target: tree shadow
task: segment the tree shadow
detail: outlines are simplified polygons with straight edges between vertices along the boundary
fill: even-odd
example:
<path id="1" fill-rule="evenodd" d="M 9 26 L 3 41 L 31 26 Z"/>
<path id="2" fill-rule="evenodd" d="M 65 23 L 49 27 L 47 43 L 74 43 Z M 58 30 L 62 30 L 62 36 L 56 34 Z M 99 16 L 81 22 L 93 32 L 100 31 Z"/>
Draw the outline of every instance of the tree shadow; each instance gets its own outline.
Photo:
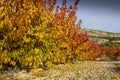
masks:
<path id="1" fill-rule="evenodd" d="M 114 71 L 120 74 L 120 62 L 114 63 L 115 65 L 115 67 L 113 69 Z"/>

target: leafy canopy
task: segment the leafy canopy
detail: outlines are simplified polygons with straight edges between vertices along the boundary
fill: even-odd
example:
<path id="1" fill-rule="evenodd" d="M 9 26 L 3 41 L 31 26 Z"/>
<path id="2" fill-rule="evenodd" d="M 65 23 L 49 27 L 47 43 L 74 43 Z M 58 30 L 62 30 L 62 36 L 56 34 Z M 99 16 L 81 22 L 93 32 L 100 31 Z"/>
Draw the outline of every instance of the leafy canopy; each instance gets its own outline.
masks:
<path id="1" fill-rule="evenodd" d="M 98 44 L 94 43 L 89 40 L 89 36 L 85 33 L 82 33 L 80 28 L 81 20 L 76 24 L 77 17 L 76 15 L 77 7 L 79 0 L 76 0 L 73 6 L 67 6 L 66 4 L 67 0 L 63 0 L 62 6 L 57 6 L 56 4 L 56 0 L 0 0 L 0 66 L 1 68 L 7 65 L 16 66 L 18 66 L 22 68 L 26 67 L 35 68 L 42 66 L 44 67 L 48 67 L 48 68 L 52 66 L 52 64 L 65 63 L 69 61 L 78 60 L 94 60 L 100 53 L 100 49 Z"/>

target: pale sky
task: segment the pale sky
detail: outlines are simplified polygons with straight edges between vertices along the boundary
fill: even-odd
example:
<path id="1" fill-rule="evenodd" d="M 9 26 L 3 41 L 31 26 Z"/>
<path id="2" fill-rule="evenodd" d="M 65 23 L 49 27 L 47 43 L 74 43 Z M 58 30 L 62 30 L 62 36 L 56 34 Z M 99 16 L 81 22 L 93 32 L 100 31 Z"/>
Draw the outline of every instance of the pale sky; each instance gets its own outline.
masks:
<path id="1" fill-rule="evenodd" d="M 88 28 L 101 30 L 111 32 L 120 33 L 120 0 L 80 0 L 80 2 L 78 6 L 78 8 L 77 15 L 79 20 L 80 18 L 83 22 L 81 26 L 83 28 Z M 70 4 L 73 4 L 74 0 L 66 0 L 69 1 L 66 3 Z"/>
<path id="2" fill-rule="evenodd" d="M 81 0 L 78 6 L 78 10 L 77 15 L 79 20 L 80 18 L 83 22 L 82 27 L 89 28 L 97 29 L 111 32 L 120 33 L 120 0 Z"/>

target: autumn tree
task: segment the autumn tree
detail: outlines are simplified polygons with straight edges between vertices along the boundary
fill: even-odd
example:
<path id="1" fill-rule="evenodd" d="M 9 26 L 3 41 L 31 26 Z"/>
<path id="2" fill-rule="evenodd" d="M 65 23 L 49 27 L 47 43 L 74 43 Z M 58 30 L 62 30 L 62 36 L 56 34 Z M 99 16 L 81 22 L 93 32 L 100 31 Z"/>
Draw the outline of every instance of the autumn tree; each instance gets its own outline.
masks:
<path id="1" fill-rule="evenodd" d="M 69 61 L 76 60 L 93 60 L 100 54 L 100 50 L 99 45 L 89 40 L 89 36 L 85 33 L 83 33 L 79 30 L 81 30 L 80 23 L 81 25 L 81 19 L 76 25 L 77 18 L 76 13 L 79 0 L 76 0 L 73 6 L 67 6 L 66 4 L 67 0 L 63 0 L 62 6 L 57 6 L 56 4 L 56 0 L 0 0 L 0 66 L 1 68 L 5 66 L 5 65 L 18 66 L 22 68 L 24 67 L 35 68 L 42 66 L 45 67 L 51 67 L 52 64 L 65 63 Z"/>

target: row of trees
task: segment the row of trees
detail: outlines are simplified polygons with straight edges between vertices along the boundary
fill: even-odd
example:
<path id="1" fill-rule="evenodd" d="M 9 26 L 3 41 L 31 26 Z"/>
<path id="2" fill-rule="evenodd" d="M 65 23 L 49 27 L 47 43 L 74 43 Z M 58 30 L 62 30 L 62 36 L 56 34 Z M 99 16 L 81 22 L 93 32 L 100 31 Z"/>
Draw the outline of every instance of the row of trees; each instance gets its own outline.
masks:
<path id="1" fill-rule="evenodd" d="M 57 6 L 56 4 L 56 0 L 0 0 L 0 68 L 1 68 L 7 65 L 13 66 L 18 66 L 21 68 L 29 67 L 30 68 L 36 68 L 41 66 L 46 67 L 51 67 L 53 63 L 54 64 L 64 63 L 75 60 L 93 60 L 101 54 L 101 50 L 99 45 L 97 43 L 89 41 L 89 37 L 86 33 L 82 33 L 80 27 L 81 21 L 80 21 L 76 24 L 77 17 L 76 16 L 77 7 L 79 0 L 76 0 L 73 6 L 66 6 L 66 0 L 63 0 L 62 6 Z"/>
<path id="2" fill-rule="evenodd" d="M 101 54 L 104 55 L 104 54 L 109 57 L 110 57 L 111 60 L 118 60 L 116 59 L 120 58 L 120 45 L 118 45 L 111 47 L 107 47 L 102 50 Z"/>

